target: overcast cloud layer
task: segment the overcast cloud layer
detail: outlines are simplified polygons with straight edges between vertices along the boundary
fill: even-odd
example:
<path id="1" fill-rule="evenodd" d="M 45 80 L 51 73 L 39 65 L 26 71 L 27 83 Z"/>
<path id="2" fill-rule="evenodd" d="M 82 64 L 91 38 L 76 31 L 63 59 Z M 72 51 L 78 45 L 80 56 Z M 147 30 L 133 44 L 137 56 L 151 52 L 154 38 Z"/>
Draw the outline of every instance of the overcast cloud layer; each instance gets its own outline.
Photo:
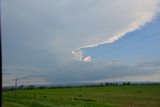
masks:
<path id="1" fill-rule="evenodd" d="M 14 75 L 14 79 L 17 74 L 19 74 L 19 77 L 33 77 L 34 79 L 37 77 L 41 79 L 42 81 L 47 83 L 55 81 L 59 82 L 60 81 L 64 82 L 65 81 L 69 82 L 74 80 L 76 81 L 80 81 L 97 80 L 115 77 L 119 77 L 133 74 L 128 72 L 129 68 L 130 69 L 138 71 L 143 71 L 138 67 L 136 68 L 128 66 L 124 64 L 115 64 L 111 65 L 106 62 L 86 63 L 92 60 L 90 56 L 84 58 L 82 57 L 83 53 L 81 49 L 89 47 L 94 47 L 106 43 L 112 43 L 124 36 L 127 33 L 138 29 L 142 27 L 147 23 L 151 22 L 155 18 L 158 13 L 159 7 L 159 0 L 136 0 L 132 1 L 126 0 L 86 0 L 45 0 L 2 0 L 2 18 L 3 60 L 3 64 L 4 68 L 3 72 L 8 76 Z M 39 75 L 35 76 L 33 69 L 37 69 Z M 82 60 L 87 61 L 82 64 L 79 60 Z M 9 81 L 7 76 L 4 81 Z M 24 70 L 17 70 L 21 68 Z M 109 73 L 110 75 L 105 76 Z M 123 70 L 123 72 L 119 72 Z"/>

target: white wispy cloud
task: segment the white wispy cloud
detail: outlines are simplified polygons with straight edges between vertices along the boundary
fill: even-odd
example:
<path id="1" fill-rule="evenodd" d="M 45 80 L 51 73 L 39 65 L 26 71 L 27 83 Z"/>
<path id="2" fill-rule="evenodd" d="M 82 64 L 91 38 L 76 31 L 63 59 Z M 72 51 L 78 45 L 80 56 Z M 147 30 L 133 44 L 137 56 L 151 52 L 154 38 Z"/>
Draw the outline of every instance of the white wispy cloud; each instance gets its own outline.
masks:
<path id="1" fill-rule="evenodd" d="M 114 3 L 116 2 L 114 1 L 110 4 L 109 4 L 110 6 L 107 5 L 107 2 L 103 1 L 97 5 L 93 8 L 91 10 L 96 12 L 99 13 L 97 17 L 97 25 L 94 26 L 99 26 L 99 28 L 95 30 L 101 31 L 100 30 L 102 29 L 106 29 L 102 31 L 104 33 L 99 32 L 95 34 L 92 35 L 92 33 L 88 36 L 87 43 L 81 44 L 82 47 L 77 47 L 80 49 L 84 48 L 93 47 L 107 43 L 112 43 L 116 41 L 127 34 L 127 33 L 132 32 L 142 27 L 146 24 L 152 21 L 156 16 L 159 11 L 159 1 L 157 0 L 150 1 L 148 0 L 143 0 L 139 1 L 137 0 L 130 2 L 132 1 L 128 1 L 124 0 L 123 1 Z M 98 23 L 101 18 L 103 20 L 103 24 L 100 22 L 103 26 L 102 28 Z M 90 19 L 92 20 L 92 16 Z M 90 26 L 91 28 L 93 27 L 91 26 Z M 116 8 L 114 7 L 117 6 Z M 111 30 L 112 32 L 109 31 Z"/>
<path id="2" fill-rule="evenodd" d="M 89 62 L 93 60 L 92 59 L 91 56 L 88 56 L 84 58 L 83 61 Z"/>
<path id="3" fill-rule="evenodd" d="M 136 0 L 132 1 L 124 0 L 119 1 L 115 0 L 86 0 L 88 1 L 79 0 L 73 1 L 75 0 L 53 0 L 55 1 L 47 0 L 44 4 L 44 0 L 37 0 L 19 1 L 20 0 L 9 1 L 7 0 L 2 2 L 2 23 L 5 27 L 10 26 L 10 32 L 5 31 L 8 36 L 12 31 L 12 35 L 16 35 L 17 40 L 21 39 L 21 40 L 25 39 L 25 42 L 22 43 L 28 46 L 28 42 L 32 44 L 33 42 L 36 48 L 39 48 L 37 41 L 42 41 L 41 48 L 46 48 L 47 46 L 50 52 L 52 47 L 52 52 L 58 56 L 66 54 L 70 54 L 73 50 L 80 50 L 83 48 L 94 47 L 103 44 L 108 43 L 112 43 L 117 40 L 124 36 L 126 33 L 131 32 L 140 28 L 154 19 L 159 9 L 159 0 Z M 17 28 L 14 28 L 14 25 L 17 25 Z"/>

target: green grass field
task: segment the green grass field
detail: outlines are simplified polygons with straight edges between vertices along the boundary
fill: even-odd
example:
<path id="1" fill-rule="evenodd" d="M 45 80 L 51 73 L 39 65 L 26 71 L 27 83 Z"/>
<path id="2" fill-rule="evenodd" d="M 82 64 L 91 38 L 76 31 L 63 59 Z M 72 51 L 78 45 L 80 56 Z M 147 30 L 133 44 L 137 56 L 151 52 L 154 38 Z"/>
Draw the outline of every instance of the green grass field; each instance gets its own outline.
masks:
<path id="1" fill-rule="evenodd" d="M 160 107 L 160 86 L 110 86 L 106 87 L 92 87 L 72 88 L 67 88 L 47 89 L 26 90 L 18 90 L 16 96 L 14 95 L 14 91 L 3 91 L 2 94 L 2 106 L 5 107 Z"/>

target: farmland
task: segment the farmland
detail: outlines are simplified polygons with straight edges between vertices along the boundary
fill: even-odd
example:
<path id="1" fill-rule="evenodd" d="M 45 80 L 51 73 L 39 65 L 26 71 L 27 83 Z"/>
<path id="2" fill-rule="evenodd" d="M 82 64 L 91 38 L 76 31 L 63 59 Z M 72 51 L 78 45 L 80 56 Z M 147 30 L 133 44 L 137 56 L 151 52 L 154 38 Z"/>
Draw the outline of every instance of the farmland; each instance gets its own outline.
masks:
<path id="1" fill-rule="evenodd" d="M 160 107 L 160 86 L 158 85 L 154 86 L 152 85 L 148 85 L 146 86 L 114 86 L 94 87 L 80 87 L 60 88 L 39 89 L 28 90 L 20 89 L 22 90 L 17 90 L 16 95 L 14 90 L 8 91 L 3 91 L 2 94 L 2 106 L 5 107 L 129 107 Z"/>

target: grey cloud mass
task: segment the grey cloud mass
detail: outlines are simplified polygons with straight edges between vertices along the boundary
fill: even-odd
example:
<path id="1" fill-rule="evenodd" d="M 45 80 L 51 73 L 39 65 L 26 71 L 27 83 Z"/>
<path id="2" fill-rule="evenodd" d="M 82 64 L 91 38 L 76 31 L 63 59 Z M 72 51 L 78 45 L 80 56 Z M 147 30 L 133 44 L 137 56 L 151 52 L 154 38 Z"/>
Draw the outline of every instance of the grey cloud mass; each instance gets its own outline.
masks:
<path id="1" fill-rule="evenodd" d="M 145 71 L 139 68 L 130 67 L 129 65 L 125 64 L 121 64 L 113 63 L 109 65 L 107 61 L 101 62 L 83 62 L 77 61 L 71 52 L 76 49 L 80 49 L 88 46 L 91 47 L 96 46 L 100 44 L 113 42 L 117 40 L 123 36 L 127 33 L 135 30 L 148 23 L 152 21 L 156 15 L 158 8 L 157 9 L 158 0 L 140 0 L 142 1 L 136 0 L 132 1 L 124 0 L 119 1 L 115 0 L 100 0 L 102 1 L 96 0 L 50 0 L 2 0 L 1 6 L 2 34 L 3 68 L 3 72 L 11 73 L 7 78 L 5 73 L 3 80 L 5 85 L 10 83 L 9 82 L 8 78 L 13 78 L 17 77 L 22 78 L 30 78 L 40 80 L 44 83 L 60 82 L 83 81 L 97 80 L 109 78 L 125 76 L 130 75 L 143 74 L 147 72 L 151 73 L 146 70 Z"/>

